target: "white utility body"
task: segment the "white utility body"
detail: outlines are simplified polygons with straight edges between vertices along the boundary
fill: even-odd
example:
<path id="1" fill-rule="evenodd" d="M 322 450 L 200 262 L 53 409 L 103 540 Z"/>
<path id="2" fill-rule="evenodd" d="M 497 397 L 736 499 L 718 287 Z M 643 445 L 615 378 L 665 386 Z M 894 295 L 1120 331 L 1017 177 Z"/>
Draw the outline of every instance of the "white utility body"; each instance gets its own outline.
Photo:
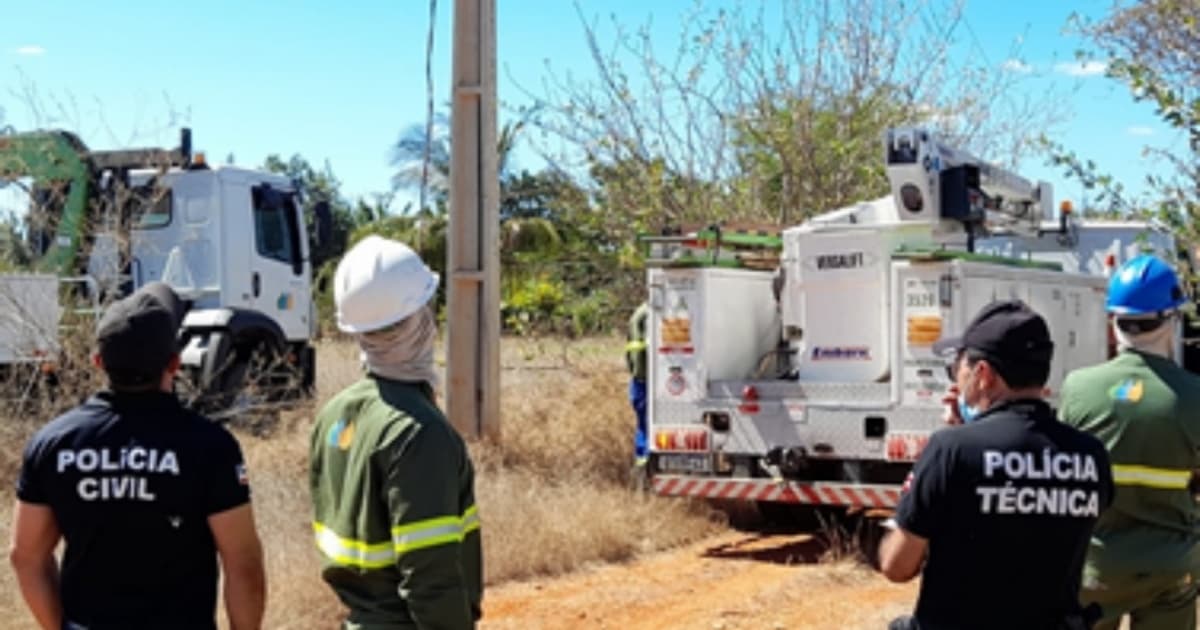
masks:
<path id="1" fill-rule="evenodd" d="M 20 273 L 0 274 L 0 365 L 9 365 L 44 362 L 59 350 L 58 332 L 61 310 L 58 299 L 59 280 L 57 276 L 50 274 Z"/>
<path id="2" fill-rule="evenodd" d="M 926 131 L 902 128 L 888 134 L 886 154 L 893 195 L 822 215 L 783 232 L 778 297 L 772 287 L 773 272 L 698 266 L 649 269 L 648 421 L 652 486 L 661 495 L 886 509 L 897 505 L 903 480 L 931 434 L 944 427 L 942 397 L 950 384 L 945 359 L 931 352 L 934 340 L 959 333 L 984 305 L 998 299 L 1022 299 L 1046 319 L 1056 346 L 1047 393 L 1053 402 L 1067 372 L 1107 359 L 1106 271 L 1151 244 L 1167 253 L 1174 249 L 1170 234 L 1148 223 L 1092 224 L 1050 219 L 1052 204 L 1049 184 L 1033 184 L 940 143 Z"/>

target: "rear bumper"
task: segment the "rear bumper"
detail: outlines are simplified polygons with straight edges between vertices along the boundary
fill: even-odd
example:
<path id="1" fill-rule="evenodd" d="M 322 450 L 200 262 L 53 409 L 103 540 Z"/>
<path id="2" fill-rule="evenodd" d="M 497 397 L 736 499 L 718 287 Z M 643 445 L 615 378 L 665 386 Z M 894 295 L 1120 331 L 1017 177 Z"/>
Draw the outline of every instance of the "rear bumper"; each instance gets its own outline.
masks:
<path id="1" fill-rule="evenodd" d="M 754 501 L 764 501 L 800 504 L 847 506 L 865 508 L 894 509 L 899 503 L 901 492 L 900 485 L 840 483 L 834 482 L 801 482 L 753 478 L 704 477 L 681 475 L 654 475 L 652 479 L 652 486 L 655 493 L 662 496 L 683 496 L 700 498 Z"/>

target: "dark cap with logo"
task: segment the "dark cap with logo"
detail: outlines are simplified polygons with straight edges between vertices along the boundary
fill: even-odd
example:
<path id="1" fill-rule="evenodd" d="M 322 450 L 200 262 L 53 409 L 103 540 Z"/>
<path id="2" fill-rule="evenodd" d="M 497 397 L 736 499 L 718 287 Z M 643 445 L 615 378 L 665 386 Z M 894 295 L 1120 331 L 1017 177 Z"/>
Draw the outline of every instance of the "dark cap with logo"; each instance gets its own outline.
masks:
<path id="1" fill-rule="evenodd" d="M 976 317 L 969 323 L 961 336 L 939 340 L 932 346 L 935 353 L 945 356 L 951 353 L 964 351 L 988 361 L 1008 383 L 1026 382 L 1040 373 L 1043 383 L 1052 361 L 1054 346 L 1049 329 L 1044 319 L 1020 300 L 994 302 L 984 307 Z"/>
<path id="2" fill-rule="evenodd" d="M 183 302 L 166 283 L 154 282 L 144 286 L 135 293 L 112 304 L 106 309 L 98 324 L 97 337 L 98 351 L 111 384 L 117 389 L 135 390 L 156 388 L 172 358 L 179 352 L 178 333 L 184 314 Z"/>

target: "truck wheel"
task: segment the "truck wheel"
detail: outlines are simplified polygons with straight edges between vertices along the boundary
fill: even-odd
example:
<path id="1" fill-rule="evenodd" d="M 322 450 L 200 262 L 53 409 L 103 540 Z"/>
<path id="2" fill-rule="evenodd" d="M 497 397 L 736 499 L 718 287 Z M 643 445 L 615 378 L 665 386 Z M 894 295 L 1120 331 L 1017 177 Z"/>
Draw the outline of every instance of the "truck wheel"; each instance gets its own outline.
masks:
<path id="1" fill-rule="evenodd" d="M 214 419 L 225 420 L 249 414 L 256 417 L 269 410 L 270 403 L 274 402 L 279 392 L 275 391 L 272 370 L 277 362 L 275 353 L 269 344 L 260 342 L 236 344 L 228 331 L 214 331 L 209 334 L 208 347 L 199 376 L 199 409 Z"/>
<path id="2" fill-rule="evenodd" d="M 878 556 L 881 543 L 888 530 L 882 524 L 885 518 L 867 515 L 862 515 L 855 529 L 855 542 L 861 556 L 860 560 L 875 570 L 880 569 Z"/>
<path id="3" fill-rule="evenodd" d="M 234 358 L 232 339 L 229 333 L 224 331 L 209 332 L 203 363 L 200 370 L 198 387 L 201 395 L 205 397 L 220 395 L 225 374 Z"/>

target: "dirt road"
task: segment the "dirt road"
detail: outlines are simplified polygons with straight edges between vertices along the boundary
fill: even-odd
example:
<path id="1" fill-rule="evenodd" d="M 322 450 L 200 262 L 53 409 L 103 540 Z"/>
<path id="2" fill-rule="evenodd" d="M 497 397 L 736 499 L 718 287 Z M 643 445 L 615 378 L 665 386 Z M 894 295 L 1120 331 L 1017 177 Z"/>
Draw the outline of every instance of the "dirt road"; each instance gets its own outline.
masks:
<path id="1" fill-rule="evenodd" d="M 672 552 L 653 555 L 626 565 L 604 566 L 559 578 L 506 584 L 487 591 L 483 629 L 574 628 L 731 630 L 736 628 L 777 629 L 884 629 L 889 620 L 910 610 L 916 595 L 916 584 L 894 585 L 867 569 L 848 562 L 819 561 L 826 549 L 810 535 L 730 532 Z"/>

